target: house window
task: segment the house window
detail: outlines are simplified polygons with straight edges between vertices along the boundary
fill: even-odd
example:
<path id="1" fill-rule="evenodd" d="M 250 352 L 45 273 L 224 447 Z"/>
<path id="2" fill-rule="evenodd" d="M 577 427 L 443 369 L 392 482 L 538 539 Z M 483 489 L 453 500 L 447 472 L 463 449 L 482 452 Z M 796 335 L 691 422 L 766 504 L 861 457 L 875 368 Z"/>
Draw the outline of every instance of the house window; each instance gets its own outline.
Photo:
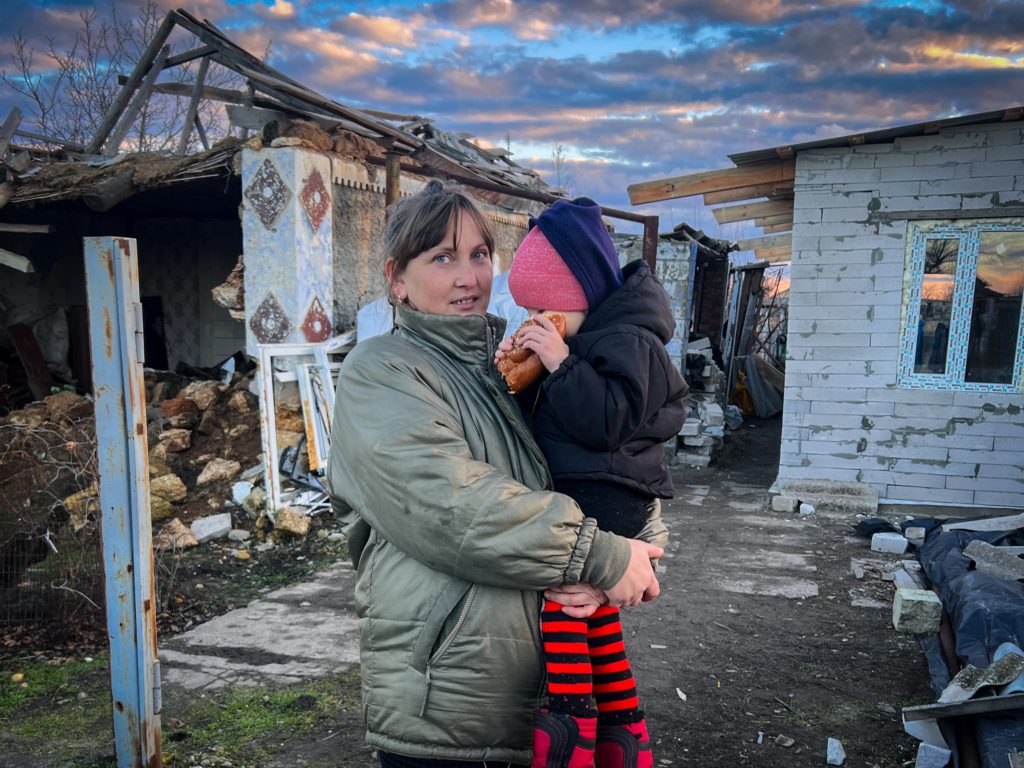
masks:
<path id="1" fill-rule="evenodd" d="M 1024 363 L 1024 314 L 1021 307 L 1024 290 L 1024 220 L 975 219 L 952 222 L 909 222 L 898 385 L 908 388 L 1001 392 L 1021 392 Z"/>

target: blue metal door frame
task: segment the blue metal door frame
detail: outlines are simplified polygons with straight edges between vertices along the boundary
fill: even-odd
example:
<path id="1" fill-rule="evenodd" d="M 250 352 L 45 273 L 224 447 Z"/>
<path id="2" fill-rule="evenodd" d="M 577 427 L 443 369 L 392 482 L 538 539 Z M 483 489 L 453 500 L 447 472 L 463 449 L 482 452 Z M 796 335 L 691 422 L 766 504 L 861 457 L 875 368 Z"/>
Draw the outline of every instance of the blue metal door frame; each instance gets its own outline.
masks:
<path id="1" fill-rule="evenodd" d="M 143 333 L 135 240 L 121 237 L 91 237 L 83 239 L 95 404 L 102 548 L 104 561 L 106 613 L 110 654 L 113 723 L 118 768 L 157 768 L 161 767 L 160 674 L 157 656 L 156 612 L 149 491 L 148 457 L 143 370 Z"/>

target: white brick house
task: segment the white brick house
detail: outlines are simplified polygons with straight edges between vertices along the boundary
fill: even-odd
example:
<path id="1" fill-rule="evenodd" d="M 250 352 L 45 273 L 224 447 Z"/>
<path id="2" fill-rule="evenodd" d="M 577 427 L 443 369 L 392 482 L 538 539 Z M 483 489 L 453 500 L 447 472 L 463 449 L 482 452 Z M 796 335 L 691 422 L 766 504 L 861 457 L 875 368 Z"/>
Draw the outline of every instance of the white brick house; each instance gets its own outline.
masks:
<path id="1" fill-rule="evenodd" d="M 735 188 L 740 171 L 747 186 L 729 200 L 745 200 L 757 194 L 792 200 L 791 277 L 784 408 L 779 481 L 824 480 L 860 482 L 873 486 L 884 500 L 976 506 L 1024 507 L 1024 400 L 1024 124 L 1020 108 L 732 156 L 737 168 L 719 172 Z M 765 244 L 777 251 L 780 235 Z M 773 178 L 751 176 L 756 168 Z M 789 223 L 772 222 L 771 232 Z M 772 252 L 772 261 L 789 256 Z"/>

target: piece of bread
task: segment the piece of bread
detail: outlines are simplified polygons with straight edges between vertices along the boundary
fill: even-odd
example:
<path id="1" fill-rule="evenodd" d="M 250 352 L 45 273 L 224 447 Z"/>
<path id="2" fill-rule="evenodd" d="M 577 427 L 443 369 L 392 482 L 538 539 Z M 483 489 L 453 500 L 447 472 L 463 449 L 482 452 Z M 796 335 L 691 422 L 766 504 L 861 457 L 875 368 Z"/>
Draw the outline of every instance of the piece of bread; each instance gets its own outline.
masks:
<path id="1" fill-rule="evenodd" d="M 538 323 L 533 319 L 528 319 L 520 327 L 511 338 L 513 346 L 507 355 L 503 357 L 497 366 L 498 370 L 504 377 L 510 393 L 517 394 L 535 381 L 540 375 L 544 369 L 543 364 L 536 353 L 523 347 L 519 342 L 519 335 L 522 330 Z M 545 317 L 551 321 L 560 335 L 564 338 L 566 330 L 566 323 L 564 315 L 543 313 Z"/>

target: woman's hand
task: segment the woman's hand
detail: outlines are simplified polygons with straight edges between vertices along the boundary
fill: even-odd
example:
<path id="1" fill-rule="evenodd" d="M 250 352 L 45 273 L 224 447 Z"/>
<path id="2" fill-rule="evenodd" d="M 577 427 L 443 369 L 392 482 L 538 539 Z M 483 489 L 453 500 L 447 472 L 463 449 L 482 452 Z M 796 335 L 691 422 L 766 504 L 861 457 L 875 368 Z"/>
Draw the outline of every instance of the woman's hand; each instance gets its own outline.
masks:
<path id="1" fill-rule="evenodd" d="M 655 599 L 660 593 L 660 586 L 650 561 L 659 559 L 665 552 L 661 547 L 634 539 L 630 539 L 631 555 L 629 565 L 619 582 L 605 592 L 609 604 L 615 607 L 632 606 Z"/>
<path id="2" fill-rule="evenodd" d="M 556 328 L 549 318 L 542 314 L 536 314 L 530 318 L 536 322 L 518 331 L 518 339 L 523 347 L 536 353 L 546 369 L 550 372 L 554 372 L 569 355 L 569 348 Z"/>
<path id="3" fill-rule="evenodd" d="M 600 606 L 608 602 L 607 598 L 603 590 L 586 583 L 582 584 L 563 585 L 545 590 L 544 595 L 545 599 L 561 604 L 566 615 L 579 619 L 590 617 Z"/>

